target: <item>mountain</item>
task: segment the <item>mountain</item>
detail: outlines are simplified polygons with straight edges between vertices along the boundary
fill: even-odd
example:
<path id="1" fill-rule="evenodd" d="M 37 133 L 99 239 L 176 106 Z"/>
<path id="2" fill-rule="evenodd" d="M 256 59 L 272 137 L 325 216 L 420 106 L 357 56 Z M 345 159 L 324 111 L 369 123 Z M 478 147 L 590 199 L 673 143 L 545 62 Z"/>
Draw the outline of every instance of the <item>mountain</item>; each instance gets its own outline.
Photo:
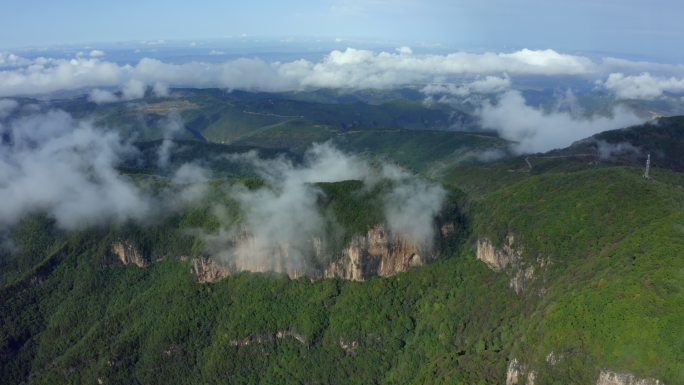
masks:
<path id="1" fill-rule="evenodd" d="M 162 132 L 134 143 L 138 154 L 119 165 L 117 169 L 161 202 L 203 187 L 200 199 L 169 207 L 147 222 L 130 221 L 66 230 L 49 213 L 35 212 L 22 218 L 6 235 L 14 247 L 2 249 L 0 283 L 0 383 L 251 384 L 289 383 L 362 384 L 684 384 L 684 274 L 684 189 L 680 160 L 684 117 L 662 118 L 656 123 L 602 133 L 560 150 L 523 156 L 507 155 L 507 142 L 489 133 L 452 131 L 422 126 L 413 118 L 349 127 L 326 115 L 332 108 L 321 106 L 305 118 L 257 124 L 241 133 L 224 125 L 215 131 L 234 136 L 229 143 L 211 143 L 210 125 L 197 125 L 202 141 L 192 135 L 165 139 Z M 239 112 L 247 105 L 263 120 L 282 119 L 268 114 L 305 114 L 304 99 L 272 102 L 279 106 L 269 111 L 269 97 L 241 94 Z M 241 264 L 238 251 L 264 240 L 265 249 L 270 265 Z M 345 160 L 332 170 L 342 175 L 363 165 L 353 178 L 321 182 L 315 170 L 329 159 Z M 322 133 L 346 153 L 318 149 L 331 156 L 323 159 L 303 150 Z M 358 99 L 338 101 L 351 109 L 381 115 L 392 106 Z M 181 180 L 175 171 L 188 162 L 212 170 L 212 178 Z M 502 159 L 487 163 L 479 162 L 474 154 L 497 149 Z M 173 146 L 166 166 L 158 164 L 163 144 Z M 652 154 L 651 179 L 642 177 L 646 153 Z M 99 112 L 104 120 L 117 118 L 110 105 Z M 429 240 L 430 250 L 404 238 Z M 429 229 L 426 239 L 404 230 Z M 318 102 L 331 103 L 330 95 L 316 95 Z M 212 100 L 235 97 L 213 95 L 196 96 Z M 397 218 L 394 206 L 411 214 Z M 325 130 L 311 130 L 312 124 L 327 125 Z M 299 219 L 315 218 L 316 227 Z M 311 270 L 290 266 L 294 260 Z M 303 195 L 311 198 L 304 201 L 289 198 Z"/>

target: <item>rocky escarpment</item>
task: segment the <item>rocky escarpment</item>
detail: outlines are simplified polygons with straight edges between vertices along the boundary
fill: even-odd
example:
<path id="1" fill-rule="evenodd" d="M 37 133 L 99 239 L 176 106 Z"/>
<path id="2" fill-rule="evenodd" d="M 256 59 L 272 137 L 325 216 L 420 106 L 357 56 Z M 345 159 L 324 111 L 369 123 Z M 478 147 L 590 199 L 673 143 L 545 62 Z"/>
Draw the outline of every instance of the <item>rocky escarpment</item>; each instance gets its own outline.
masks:
<path id="1" fill-rule="evenodd" d="M 227 268 L 209 257 L 199 257 L 192 260 L 192 267 L 195 274 L 197 277 L 199 283 L 211 283 L 216 282 L 228 276 L 229 272 Z"/>
<path id="2" fill-rule="evenodd" d="M 595 385 L 665 385 L 661 380 L 650 378 L 640 378 L 628 373 L 620 373 L 608 370 L 601 370 Z M 514 357 L 509 363 L 506 374 L 505 385 L 535 385 L 537 377 L 537 371 L 531 369 Z M 546 358 L 546 363 L 552 366 L 556 365 L 561 358 L 551 351 Z"/>
<path id="3" fill-rule="evenodd" d="M 260 245 L 256 239 L 245 232 L 241 232 L 232 239 L 232 249 L 227 261 L 222 262 L 224 270 L 212 280 L 200 279 L 200 282 L 213 282 L 232 272 L 246 271 L 253 272 L 271 272 L 287 274 L 293 280 L 305 276 L 313 279 L 334 278 L 361 281 L 377 276 L 387 277 L 434 260 L 438 254 L 434 248 L 419 245 L 404 237 L 392 234 L 380 223 L 368 229 L 366 233 L 355 235 L 342 250 L 332 255 L 327 255 L 322 241 L 318 238 L 311 239 L 308 251 L 314 261 L 325 261 L 316 267 L 311 262 L 304 261 L 299 250 L 295 252 L 290 245 L 281 245 L 277 247 Z M 440 232 L 445 238 L 453 232 L 454 224 L 441 227 Z M 194 269 L 198 272 L 204 270 Z"/>
<path id="4" fill-rule="evenodd" d="M 376 225 L 368 230 L 366 234 L 354 236 L 348 244 L 323 272 L 323 278 L 339 278 L 360 281 L 376 276 L 388 277 L 407 270 L 412 267 L 417 267 L 435 258 L 435 253 L 427 248 L 423 248 L 403 237 L 390 234 L 383 225 Z"/>
<path id="5" fill-rule="evenodd" d="M 477 244 L 476 257 L 487 265 L 492 270 L 498 272 L 504 272 L 510 277 L 509 286 L 518 294 L 522 294 L 531 281 L 533 280 L 538 269 L 544 269 L 548 264 L 548 260 L 541 257 L 537 258 L 536 264 L 529 263 L 523 257 L 523 248 L 516 244 L 516 237 L 512 234 L 508 234 L 502 246 L 497 248 L 491 240 L 487 238 L 482 238 L 478 239 Z"/>
<path id="6" fill-rule="evenodd" d="M 435 259 L 439 253 L 436 248 L 420 245 L 405 237 L 393 234 L 382 224 L 378 224 L 368 229 L 365 234 L 354 235 L 344 248 L 329 256 L 320 238 L 312 238 L 305 253 L 311 254 L 311 260 L 305 260 L 302 256 L 303 252 L 283 243 L 275 247 L 271 244 L 263 245 L 246 231 L 239 232 L 231 239 L 228 256 L 220 257 L 199 256 L 192 259 L 192 270 L 200 283 L 210 283 L 217 282 L 235 272 L 269 272 L 287 274 L 292 280 L 306 276 L 312 279 L 333 278 L 361 281 L 377 276 L 386 277 L 420 266 Z M 123 240 L 114 242 L 111 247 L 112 252 L 124 264 L 134 264 L 140 267 L 149 266 L 149 261 L 131 241 Z M 439 234 L 445 238 L 454 233 L 454 223 L 448 223 L 439 229 Z M 180 256 L 181 261 L 186 261 L 188 257 Z"/>
<path id="7" fill-rule="evenodd" d="M 133 264 L 139 267 L 145 267 L 149 264 L 147 260 L 133 242 L 128 240 L 120 240 L 114 242 L 111 246 L 111 250 L 113 254 L 117 257 L 120 262 L 125 265 Z"/>
<path id="8" fill-rule="evenodd" d="M 596 385 L 665 385 L 662 381 L 656 379 L 646 378 L 648 379 L 639 378 L 631 374 L 627 373 L 619 373 L 607 370 L 602 370 L 597 381 Z"/>

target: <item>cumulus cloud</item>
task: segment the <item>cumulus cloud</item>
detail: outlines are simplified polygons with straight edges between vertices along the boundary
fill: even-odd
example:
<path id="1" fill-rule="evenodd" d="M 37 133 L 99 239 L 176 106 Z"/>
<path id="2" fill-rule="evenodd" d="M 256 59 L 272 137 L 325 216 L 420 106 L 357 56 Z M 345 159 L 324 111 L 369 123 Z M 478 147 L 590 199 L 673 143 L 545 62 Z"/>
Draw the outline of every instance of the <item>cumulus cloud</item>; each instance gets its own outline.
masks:
<path id="1" fill-rule="evenodd" d="M 0 52 L 0 68 L 7 67 L 11 67 L 22 66 L 27 65 L 31 63 L 31 61 L 19 56 L 12 53 L 4 52 Z"/>
<path id="2" fill-rule="evenodd" d="M 615 108 L 610 116 L 593 116 L 587 117 L 577 116 L 567 111 L 558 111 L 546 112 L 542 110 L 528 105 L 520 92 L 516 91 L 508 91 L 501 96 L 496 103 L 485 102 L 478 112 L 483 127 L 494 129 L 504 138 L 515 142 L 512 149 L 519 153 L 541 152 L 566 146 L 577 140 L 588 137 L 602 131 L 620 128 L 642 123 L 644 120 L 625 108 L 619 107 Z"/>
<path id="3" fill-rule="evenodd" d="M 101 50 L 91 50 L 89 54 L 90 57 L 92 58 L 96 58 L 105 56 L 105 52 Z"/>
<path id="4" fill-rule="evenodd" d="M 618 98 L 629 99 L 653 99 L 662 96 L 665 91 L 676 92 L 680 92 L 684 91 L 684 78 L 668 77 L 670 78 L 653 76 L 650 73 L 646 72 L 638 75 L 627 75 L 620 73 L 613 73 L 609 75 L 606 81 L 602 83 L 605 88 L 615 93 Z"/>
<path id="5" fill-rule="evenodd" d="M 338 88 L 386 88 L 418 83 L 429 83 L 445 77 L 463 75 L 485 75 L 499 73 L 531 75 L 575 75 L 589 73 L 595 69 L 595 63 L 584 57 L 562 54 L 552 50 L 523 50 L 510 53 L 483 53 L 479 54 L 460 52 L 444 55 L 416 55 L 409 47 L 402 47 L 393 52 L 376 52 L 351 48 L 332 51 L 319 62 L 301 59 L 288 62 L 268 62 L 258 59 L 239 59 L 218 63 L 193 62 L 182 64 L 168 64 L 155 59 L 145 58 L 134 65 L 122 65 L 102 60 L 98 54 L 70 59 L 41 58 L 29 61 L 10 54 L 0 55 L 0 64 L 11 61 L 20 67 L 0 72 L 0 96 L 28 95 L 86 88 L 120 87 L 125 92 L 135 81 L 150 86 L 159 83 L 174 87 L 217 87 L 237 89 L 276 91 L 331 87 Z M 472 87 L 489 87 L 485 82 L 497 80 L 484 77 L 481 84 L 475 83 Z"/>
<path id="6" fill-rule="evenodd" d="M 243 220 L 237 225 L 221 206 L 216 211 L 218 217 L 223 218 L 224 226 L 218 233 L 203 236 L 210 252 L 221 257 L 230 264 L 237 264 L 243 269 L 259 271 L 274 271 L 295 270 L 304 272 L 308 269 L 316 248 L 324 248 L 328 241 L 325 232 L 325 224 L 332 219 L 319 206 L 319 197 L 324 193 L 314 184 L 320 182 L 334 182 L 353 179 L 363 181 L 367 187 L 384 180 L 391 180 L 393 188 L 382 197 L 385 220 L 393 234 L 402 236 L 426 247 L 430 246 L 434 236 L 433 219 L 442 206 L 446 195 L 445 191 L 439 186 L 412 178 L 404 171 L 390 165 L 374 166 L 359 157 L 347 155 L 327 143 L 314 145 L 306 154 L 303 164 L 295 164 L 284 158 L 266 160 L 261 158 L 254 152 L 230 156 L 231 160 L 245 162 L 253 166 L 265 182 L 265 186 L 254 191 L 240 185 L 231 191 L 232 196 L 239 204 Z"/>

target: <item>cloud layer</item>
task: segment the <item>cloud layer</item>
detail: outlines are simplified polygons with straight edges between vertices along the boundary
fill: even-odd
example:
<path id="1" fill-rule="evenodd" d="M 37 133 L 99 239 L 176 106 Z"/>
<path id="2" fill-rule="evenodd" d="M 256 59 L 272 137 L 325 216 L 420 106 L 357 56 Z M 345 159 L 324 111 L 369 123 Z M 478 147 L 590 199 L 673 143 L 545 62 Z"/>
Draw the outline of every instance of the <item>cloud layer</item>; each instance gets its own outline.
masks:
<path id="1" fill-rule="evenodd" d="M 285 62 L 269 62 L 254 58 L 242 58 L 219 63 L 192 62 L 183 64 L 173 64 L 147 57 L 133 65 L 116 63 L 103 60 L 104 52 L 94 50 L 88 55 L 79 55 L 72 59 L 39 58 L 30 60 L 8 53 L 0 53 L 0 97 L 49 93 L 57 91 L 106 88 L 121 90 L 122 96 L 117 100 L 111 91 L 93 91 L 90 99 L 100 102 L 137 98 L 143 94 L 146 86 L 161 90 L 167 87 L 214 87 L 234 89 L 272 91 L 297 90 L 312 88 L 388 88 L 416 84 L 441 83 L 452 77 L 481 76 L 480 80 L 469 86 L 475 90 L 480 87 L 490 88 L 495 85 L 489 83 L 512 76 L 605 76 L 609 71 L 629 73 L 651 67 L 660 72 L 683 72 L 680 67 L 607 58 L 597 63 L 583 56 L 565 54 L 552 50 L 522 50 L 506 53 L 478 53 L 458 52 L 447 54 L 415 54 L 409 47 L 402 47 L 393 52 L 379 52 L 350 48 L 332 51 L 318 62 L 302 59 Z"/>

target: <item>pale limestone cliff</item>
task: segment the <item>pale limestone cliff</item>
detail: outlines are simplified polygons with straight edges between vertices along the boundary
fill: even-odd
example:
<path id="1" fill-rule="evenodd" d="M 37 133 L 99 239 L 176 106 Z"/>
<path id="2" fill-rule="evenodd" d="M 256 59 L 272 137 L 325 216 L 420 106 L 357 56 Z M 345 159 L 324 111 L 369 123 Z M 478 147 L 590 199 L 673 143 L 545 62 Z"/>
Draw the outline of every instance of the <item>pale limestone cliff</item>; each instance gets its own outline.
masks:
<path id="1" fill-rule="evenodd" d="M 506 375 L 506 385 L 535 385 L 536 377 L 536 372 L 533 370 L 529 370 L 520 362 L 514 358 L 509 362 L 509 364 Z"/>
<path id="2" fill-rule="evenodd" d="M 512 234 L 508 234 L 503 245 L 499 248 L 495 247 L 492 241 L 487 238 L 482 238 L 478 239 L 477 244 L 476 257 L 487 265 L 492 270 L 498 272 L 505 272 L 509 277 L 509 287 L 513 289 L 517 294 L 522 294 L 529 284 L 533 280 L 538 269 L 543 269 L 548 265 L 549 261 L 541 257 L 537 258 L 536 264 L 530 263 L 523 259 L 523 248 L 516 241 L 516 237 Z"/>
<path id="3" fill-rule="evenodd" d="M 291 245 L 283 244 L 273 248 L 273 245 L 262 245 L 252 236 L 246 232 L 241 232 L 233 238 L 231 252 L 228 261 L 221 263 L 226 272 L 246 271 L 253 272 L 271 272 L 287 274 L 290 278 L 295 279 L 305 276 L 313 279 L 328 278 L 339 278 L 358 281 L 362 281 L 375 276 L 391 276 L 413 267 L 419 266 L 436 258 L 436 253 L 430 248 L 422 247 L 401 236 L 392 235 L 381 223 L 369 229 L 365 234 L 353 236 L 348 245 L 335 255 L 325 255 L 325 248 L 320 238 L 313 238 L 305 251 L 299 250 L 293 251 Z M 313 259 L 317 261 L 330 261 L 322 263 L 322 267 L 316 268 L 309 262 L 304 261 L 300 255 L 304 253 L 312 254 Z M 441 229 L 442 233 L 449 235 L 453 230 L 453 226 Z"/>
<path id="4" fill-rule="evenodd" d="M 512 234 L 509 234 L 502 248 L 496 248 L 492 242 L 492 241 L 486 238 L 479 239 L 477 243 L 477 258 L 487 264 L 493 271 L 501 271 L 510 265 L 513 265 L 520 261 L 522 256 L 522 251 L 514 246 L 515 238 Z"/>
<path id="5" fill-rule="evenodd" d="M 199 257 L 192 260 L 192 267 L 195 274 L 197 277 L 199 283 L 211 283 L 216 282 L 228 276 L 229 272 L 227 268 L 214 260 L 214 259 L 206 257 Z"/>
<path id="6" fill-rule="evenodd" d="M 310 274 L 307 264 L 300 258 L 301 253 L 297 252 L 288 244 L 280 244 L 273 246 L 269 240 L 258 239 L 245 230 L 241 230 L 231 241 L 232 248 L 230 257 L 228 258 L 227 266 L 230 271 L 266 272 L 283 273 L 294 279 Z M 311 244 L 313 248 L 317 245 Z"/>
<path id="7" fill-rule="evenodd" d="M 142 254 L 132 242 L 127 240 L 121 240 L 113 243 L 111 247 L 112 252 L 119 260 L 123 265 L 133 264 L 141 268 L 147 266 L 148 264 L 147 260 L 143 256 Z"/>
<path id="8" fill-rule="evenodd" d="M 329 265 L 323 272 L 323 278 L 339 278 L 362 281 L 374 276 L 388 277 L 407 270 L 412 267 L 420 266 L 434 258 L 434 253 L 430 250 L 423 249 L 419 246 L 402 237 L 391 235 L 383 225 L 376 225 L 367 231 L 366 235 L 356 235 L 342 251 Z"/>
<path id="9" fill-rule="evenodd" d="M 645 379 L 639 378 L 631 374 L 627 373 L 619 373 L 606 370 L 601 371 L 598 379 L 596 385 L 665 385 L 662 381 L 655 379 Z"/>

